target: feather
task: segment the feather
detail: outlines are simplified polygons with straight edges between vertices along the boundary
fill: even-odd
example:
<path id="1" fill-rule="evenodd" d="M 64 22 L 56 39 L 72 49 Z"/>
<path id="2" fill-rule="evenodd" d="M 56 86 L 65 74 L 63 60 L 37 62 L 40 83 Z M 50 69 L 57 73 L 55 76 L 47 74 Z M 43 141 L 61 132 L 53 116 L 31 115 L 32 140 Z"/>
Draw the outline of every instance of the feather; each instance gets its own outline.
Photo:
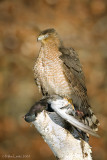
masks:
<path id="1" fill-rule="evenodd" d="M 68 106 L 67 108 L 68 101 L 64 99 L 60 99 L 52 100 L 49 99 L 48 102 L 51 103 L 51 107 L 57 114 L 68 122 L 72 125 L 81 130 L 85 132 L 86 133 L 90 134 L 96 137 L 98 137 L 100 136 L 87 125 L 85 125 L 85 124 L 81 122 L 73 116 L 68 114 L 69 111 L 67 110 L 71 110 L 72 113 L 72 106 Z"/>
<path id="2" fill-rule="evenodd" d="M 99 125 L 99 121 L 98 120 L 94 114 L 89 103 L 88 97 L 87 95 L 87 91 L 85 83 L 85 79 L 84 74 L 82 70 L 82 66 L 79 60 L 78 54 L 76 53 L 74 49 L 70 48 L 69 49 L 67 48 L 62 47 L 58 50 L 63 54 L 60 57 L 63 62 L 63 70 L 66 76 L 69 81 L 69 83 L 71 86 L 71 96 L 72 102 L 74 106 L 75 110 L 76 110 L 82 113 L 82 117 L 81 118 L 84 124 L 88 125 L 91 128 L 96 131 L 97 130 L 98 130 L 97 126 Z M 78 119 L 78 116 L 77 117 Z"/>

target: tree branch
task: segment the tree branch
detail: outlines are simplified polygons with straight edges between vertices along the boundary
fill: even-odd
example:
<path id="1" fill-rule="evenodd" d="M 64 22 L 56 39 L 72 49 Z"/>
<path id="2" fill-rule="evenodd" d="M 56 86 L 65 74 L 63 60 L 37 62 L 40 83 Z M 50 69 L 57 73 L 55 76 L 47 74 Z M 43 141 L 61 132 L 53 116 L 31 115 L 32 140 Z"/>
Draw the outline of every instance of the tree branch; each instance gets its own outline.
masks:
<path id="1" fill-rule="evenodd" d="M 45 110 L 44 110 L 36 115 L 36 120 L 32 122 L 35 126 L 35 127 L 41 135 L 46 143 L 47 143 L 53 152 L 56 158 L 60 160 L 92 160 L 91 153 L 91 149 L 87 141 L 87 136 L 84 136 L 84 138 L 79 138 L 79 134 L 75 128 L 76 127 L 71 126 L 71 124 L 69 128 L 69 124 L 67 127 L 67 122 L 54 112 L 48 112 Z M 56 103 L 56 107 L 58 107 Z M 74 138 L 77 137 L 78 137 L 78 138 Z M 84 135 L 86 135 L 85 133 Z M 39 106 L 40 108 L 40 105 Z"/>

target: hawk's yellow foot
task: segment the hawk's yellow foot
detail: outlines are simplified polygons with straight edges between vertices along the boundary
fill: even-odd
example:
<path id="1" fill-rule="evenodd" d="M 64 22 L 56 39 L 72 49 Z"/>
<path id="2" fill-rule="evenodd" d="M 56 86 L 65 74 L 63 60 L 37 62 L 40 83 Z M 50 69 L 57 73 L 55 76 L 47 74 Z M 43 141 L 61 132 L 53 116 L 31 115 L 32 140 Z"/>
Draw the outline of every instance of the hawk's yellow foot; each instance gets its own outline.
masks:
<path id="1" fill-rule="evenodd" d="M 75 110 L 72 100 L 73 99 L 63 98 L 68 101 L 68 104 L 67 105 L 71 104 L 72 105 L 72 109 Z"/>

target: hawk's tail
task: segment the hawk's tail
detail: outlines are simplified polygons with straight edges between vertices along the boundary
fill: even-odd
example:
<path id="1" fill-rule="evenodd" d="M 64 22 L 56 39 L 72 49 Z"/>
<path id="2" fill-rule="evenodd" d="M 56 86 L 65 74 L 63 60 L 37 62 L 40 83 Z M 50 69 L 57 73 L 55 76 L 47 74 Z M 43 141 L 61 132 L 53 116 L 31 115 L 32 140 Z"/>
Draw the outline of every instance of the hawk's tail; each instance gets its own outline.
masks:
<path id="1" fill-rule="evenodd" d="M 93 129 L 91 130 L 98 131 L 98 126 L 100 125 L 98 119 L 97 118 L 91 109 L 91 107 L 88 108 L 90 114 L 87 114 L 83 117 L 85 118 L 81 121 L 86 125 L 87 125 L 91 128 Z"/>

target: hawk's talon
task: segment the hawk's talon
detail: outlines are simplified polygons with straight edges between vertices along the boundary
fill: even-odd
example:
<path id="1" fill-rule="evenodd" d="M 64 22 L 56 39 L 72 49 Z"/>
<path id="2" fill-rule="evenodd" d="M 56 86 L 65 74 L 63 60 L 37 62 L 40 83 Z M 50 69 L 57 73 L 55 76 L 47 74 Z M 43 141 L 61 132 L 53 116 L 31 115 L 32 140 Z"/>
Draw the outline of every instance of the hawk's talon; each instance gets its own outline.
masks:
<path id="1" fill-rule="evenodd" d="M 66 106 L 68 106 L 70 104 L 71 105 L 73 110 L 75 111 L 74 105 L 73 104 L 72 99 L 64 98 L 64 99 L 68 101 L 68 102 Z"/>

